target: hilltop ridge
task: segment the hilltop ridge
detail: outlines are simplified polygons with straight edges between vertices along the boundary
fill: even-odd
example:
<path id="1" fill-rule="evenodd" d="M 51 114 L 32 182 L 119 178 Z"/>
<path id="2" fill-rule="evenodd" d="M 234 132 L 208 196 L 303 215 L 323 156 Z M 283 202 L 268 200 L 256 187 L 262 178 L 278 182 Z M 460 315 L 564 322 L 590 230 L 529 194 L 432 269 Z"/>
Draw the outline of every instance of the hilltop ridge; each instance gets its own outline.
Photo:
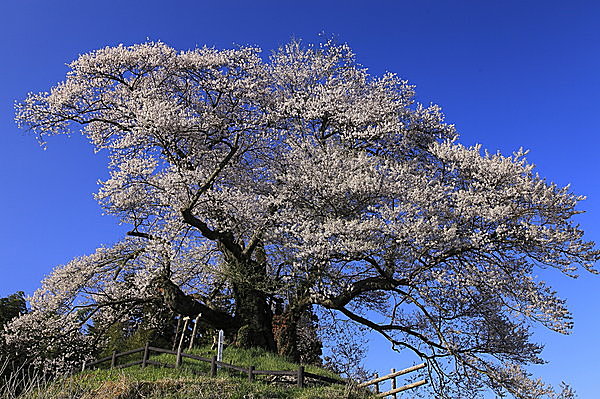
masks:
<path id="1" fill-rule="evenodd" d="M 299 399 L 317 399 L 321 398 L 342 399 L 365 399 L 373 397 L 368 391 L 359 389 L 352 385 L 310 385 L 304 388 L 297 387 L 292 381 L 275 383 L 274 378 L 270 376 L 257 376 L 256 381 L 249 381 L 242 374 L 223 369 L 219 370 L 218 377 L 210 377 L 206 372 L 207 365 L 186 359 L 181 368 L 177 369 L 149 366 L 145 368 L 138 366 L 123 369 L 111 368 L 88 370 L 69 377 L 57 380 L 43 387 L 30 386 L 18 399 L 282 399 L 286 398 Z M 225 351 L 223 361 L 245 367 L 252 365 L 261 370 L 294 370 L 299 366 L 278 355 L 255 349 L 247 350 L 229 347 Z M 307 365 L 306 369 L 312 373 L 330 377 L 338 377 L 330 371 L 314 366 Z M 173 363 L 173 355 L 159 355 L 151 359 L 167 363 Z M 206 350 L 198 349 L 194 353 L 204 355 Z M 10 396 L 2 396 L 0 399 L 14 399 Z"/>

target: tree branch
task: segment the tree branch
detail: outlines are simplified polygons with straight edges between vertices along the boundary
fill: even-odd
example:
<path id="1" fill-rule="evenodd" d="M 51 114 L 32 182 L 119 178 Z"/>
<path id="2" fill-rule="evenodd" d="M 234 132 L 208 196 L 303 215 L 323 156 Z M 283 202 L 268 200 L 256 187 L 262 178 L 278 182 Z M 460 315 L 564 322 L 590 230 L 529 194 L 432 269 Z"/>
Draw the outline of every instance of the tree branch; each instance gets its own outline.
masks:
<path id="1" fill-rule="evenodd" d="M 363 293 L 371 291 L 386 290 L 391 290 L 400 285 L 404 285 L 408 284 L 408 280 L 403 279 L 401 280 L 390 279 L 386 277 L 378 277 L 369 277 L 354 283 L 345 291 L 335 297 L 331 297 L 318 303 L 326 307 L 337 309 L 347 305 L 350 302 L 358 296 Z"/>
<path id="2" fill-rule="evenodd" d="M 381 328 L 379 325 L 350 311 L 344 307 L 334 310 L 338 310 L 350 319 L 354 321 L 364 325 L 378 332 L 394 345 L 400 345 L 405 347 L 413 351 L 420 357 L 424 359 L 430 359 L 433 357 L 427 354 L 413 346 L 405 342 L 398 341 L 386 332 L 386 329 Z M 409 333 L 413 330 L 405 329 L 409 331 L 403 331 Z"/>
<path id="3" fill-rule="evenodd" d="M 235 242 L 234 239 L 233 234 L 229 232 L 222 232 L 210 229 L 206 223 L 198 218 L 192 213 L 191 209 L 187 208 L 182 210 L 181 213 L 185 222 L 192 226 L 197 228 L 205 237 L 213 241 L 219 241 L 227 251 L 237 259 L 242 259 L 243 255 L 243 251 L 240 245 Z"/>
<path id="4" fill-rule="evenodd" d="M 214 328 L 227 330 L 230 331 L 238 327 L 234 318 L 226 312 L 214 309 L 197 301 L 191 296 L 186 294 L 175 284 L 171 280 L 165 276 L 160 276 L 154 279 L 153 283 L 163 300 L 171 310 L 179 314 L 192 317 L 198 316 L 201 313 L 201 320 Z"/>
<path id="5" fill-rule="evenodd" d="M 239 148 L 236 144 L 230 147 L 230 150 L 223 160 L 221 160 L 215 169 L 211 174 L 200 187 L 192 199 L 186 210 L 190 210 L 193 209 L 200 197 L 207 191 L 211 188 L 218 176 L 225 167 L 233 157 Z"/>
<path id="6" fill-rule="evenodd" d="M 155 237 L 153 235 L 146 233 L 136 231 L 132 230 L 127 232 L 126 235 L 131 236 L 145 238 L 151 240 L 155 239 Z"/>

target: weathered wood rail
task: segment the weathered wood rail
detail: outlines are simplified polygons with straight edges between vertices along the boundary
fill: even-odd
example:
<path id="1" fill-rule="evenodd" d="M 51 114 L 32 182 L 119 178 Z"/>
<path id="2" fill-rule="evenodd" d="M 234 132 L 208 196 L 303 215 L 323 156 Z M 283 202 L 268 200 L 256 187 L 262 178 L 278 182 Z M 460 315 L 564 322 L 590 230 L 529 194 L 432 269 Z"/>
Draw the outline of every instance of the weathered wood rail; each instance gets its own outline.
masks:
<path id="1" fill-rule="evenodd" d="M 149 365 L 160 367 L 177 368 L 181 367 L 185 358 L 194 360 L 206 363 L 210 363 L 210 369 L 209 376 L 216 377 L 219 368 L 230 369 L 247 375 L 249 381 L 254 381 L 256 376 L 260 375 L 273 376 L 286 376 L 294 379 L 298 387 L 304 387 L 309 379 L 314 380 L 318 383 L 335 384 L 346 384 L 347 382 L 343 380 L 319 375 L 305 371 L 304 366 L 299 366 L 297 370 L 257 370 L 254 365 L 247 368 L 219 361 L 217 361 L 217 356 L 212 356 L 212 358 L 208 358 L 187 353 L 180 350 L 175 351 L 151 346 L 147 344 L 146 346 L 118 353 L 115 351 L 110 355 L 82 365 L 82 371 L 89 369 L 110 361 L 110 368 L 125 368 L 139 365 L 143 368 Z M 174 364 L 164 363 L 150 360 L 151 352 L 168 354 L 176 356 Z M 141 359 L 122 364 L 117 363 L 119 358 L 138 353 L 142 353 Z"/>
<path id="2" fill-rule="evenodd" d="M 404 385 L 400 387 L 396 388 L 396 377 L 424 368 L 427 364 L 423 363 L 398 371 L 392 370 L 392 373 L 365 382 L 358 385 L 358 387 L 365 388 L 371 385 L 375 385 L 375 391 L 377 397 L 382 397 L 394 395 L 396 398 L 396 394 L 422 385 L 427 384 L 428 380 L 420 380 L 410 384 Z M 379 390 L 379 383 L 390 379 L 392 380 L 392 389 L 388 391 L 380 393 Z"/>

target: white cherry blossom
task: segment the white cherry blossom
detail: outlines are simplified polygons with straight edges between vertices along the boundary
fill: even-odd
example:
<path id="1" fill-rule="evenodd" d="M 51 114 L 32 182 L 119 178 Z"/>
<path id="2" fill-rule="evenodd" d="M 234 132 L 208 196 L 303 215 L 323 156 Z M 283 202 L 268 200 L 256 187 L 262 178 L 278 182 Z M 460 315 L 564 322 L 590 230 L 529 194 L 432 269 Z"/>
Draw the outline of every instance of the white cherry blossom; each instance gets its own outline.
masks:
<path id="1" fill-rule="evenodd" d="M 31 299 L 33 312 L 11 323 L 5 337 L 11 342 L 34 346 L 18 332 L 40 328 L 42 335 L 87 338 L 80 328 L 91 317 L 106 325 L 118 320 L 128 306 L 160 299 L 156 285 L 162 275 L 186 293 L 204 299 L 217 289 L 233 299 L 223 318 L 231 328 L 249 327 L 260 345 L 269 346 L 272 340 L 268 300 L 279 299 L 290 309 L 311 307 L 329 309 L 384 335 L 397 350 L 410 350 L 426 361 L 435 397 L 470 397 L 483 386 L 524 399 L 549 395 L 550 389 L 524 372 L 524 365 L 541 362 L 541 346 L 530 341 L 530 325 L 538 322 L 560 333 L 569 333 L 573 322 L 562 298 L 535 276 L 537 268 L 553 268 L 573 278 L 581 267 L 592 272 L 600 254 L 572 219 L 582 198 L 539 177 L 520 150 L 510 157 L 460 145 L 455 127 L 445 122 L 440 107 L 415 103 L 413 86 L 391 73 L 375 78 L 356 62 L 349 46 L 328 42 L 313 46 L 294 41 L 265 58 L 256 47 L 227 50 L 204 48 L 179 52 L 160 42 L 107 48 L 86 54 L 71 63 L 67 78 L 48 93 L 32 94 L 17 107 L 17 122 L 33 131 L 43 144 L 54 134 L 68 133 L 79 126 L 96 149 L 110 153 L 110 177 L 102 182 L 97 198 L 104 209 L 132 227 L 128 237 L 117 244 L 54 269 Z M 56 320 L 69 331 L 66 335 L 40 320 Z M 254 322 L 245 312 L 256 309 Z M 71 316 L 85 308 L 84 318 Z"/>

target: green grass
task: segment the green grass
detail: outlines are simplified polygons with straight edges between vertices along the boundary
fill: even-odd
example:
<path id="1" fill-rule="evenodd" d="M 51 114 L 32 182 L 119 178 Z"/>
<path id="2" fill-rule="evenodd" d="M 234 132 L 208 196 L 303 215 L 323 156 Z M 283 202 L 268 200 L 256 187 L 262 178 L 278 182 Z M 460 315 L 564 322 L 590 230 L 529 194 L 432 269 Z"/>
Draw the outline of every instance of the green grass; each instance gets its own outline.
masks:
<path id="1" fill-rule="evenodd" d="M 247 376 L 237 372 L 230 372 L 223 368 L 220 369 L 216 378 L 209 377 L 210 364 L 200 362 L 190 359 L 185 359 L 182 368 L 174 369 L 151 366 L 144 368 L 137 366 L 124 369 L 102 369 L 88 370 L 68 378 L 56 381 L 45 388 L 31 390 L 21 399 L 282 399 L 286 398 L 299 399 L 364 399 L 373 397 L 367 392 L 350 385 L 313 386 L 300 389 L 293 384 L 269 383 L 264 376 L 256 376 L 257 381 L 249 382 Z M 258 370 L 298 370 L 298 365 L 274 354 L 257 349 L 245 350 L 228 346 L 224 352 L 222 361 L 243 367 L 253 366 Z M 315 366 L 305 366 L 305 370 L 312 373 L 337 378 L 335 374 Z M 166 363 L 175 364 L 175 355 L 154 355 L 151 360 Z M 210 358 L 215 353 L 207 348 L 202 348 L 191 351 L 197 355 Z"/>
<path id="2" fill-rule="evenodd" d="M 294 371 L 298 369 L 299 365 L 290 361 L 283 357 L 273 353 L 258 348 L 252 349 L 241 349 L 231 346 L 224 349 L 222 362 L 246 368 L 253 366 L 258 370 L 279 370 Z M 210 364 L 191 359 L 183 358 L 183 366 L 189 369 L 200 372 L 207 373 L 210 371 Z M 328 370 L 312 365 L 305 365 L 305 371 L 308 372 L 332 378 L 340 379 L 336 374 Z M 215 351 L 205 347 L 206 348 L 194 349 L 189 353 L 206 358 L 210 358 L 215 355 Z M 175 364 L 175 355 L 170 355 L 162 354 L 160 355 L 153 355 L 150 359 L 164 363 Z M 235 371 L 229 371 L 225 368 L 221 368 L 220 372 L 235 374 L 240 374 Z"/>

